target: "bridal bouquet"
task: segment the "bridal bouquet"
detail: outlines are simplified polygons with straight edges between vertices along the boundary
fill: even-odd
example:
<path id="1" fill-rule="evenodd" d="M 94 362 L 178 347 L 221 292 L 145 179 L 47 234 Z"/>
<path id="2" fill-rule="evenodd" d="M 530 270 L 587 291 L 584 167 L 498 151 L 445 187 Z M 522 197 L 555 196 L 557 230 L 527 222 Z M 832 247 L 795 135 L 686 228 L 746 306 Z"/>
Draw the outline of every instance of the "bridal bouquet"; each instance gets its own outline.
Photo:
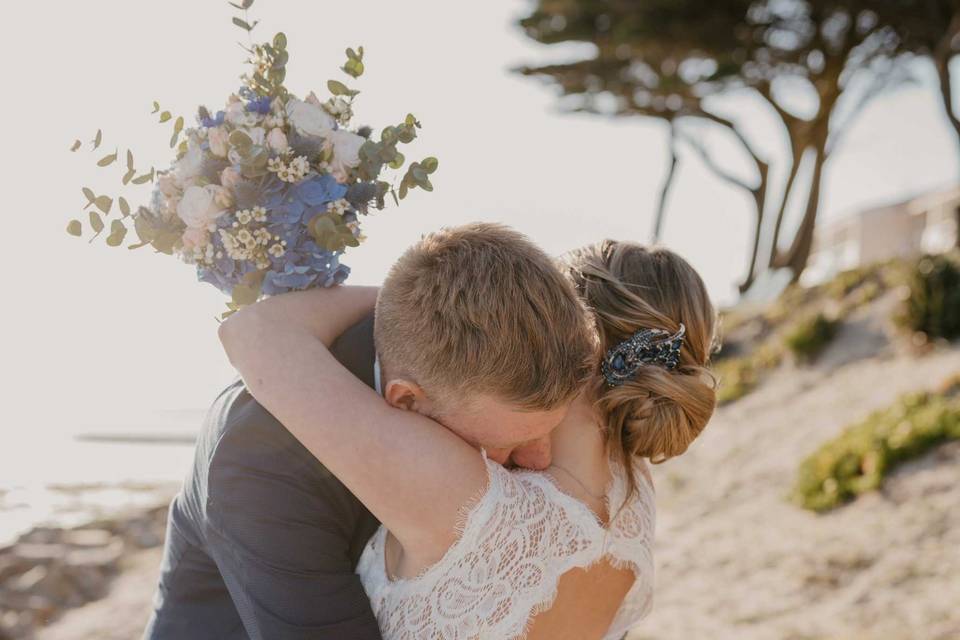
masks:
<path id="1" fill-rule="evenodd" d="M 174 121 L 170 146 L 177 151 L 170 169 L 137 174 L 132 153 L 127 151 L 123 184 L 154 184 L 152 199 L 134 211 L 123 197 L 118 199 L 119 216 L 112 219 L 106 241 L 109 246 L 122 246 L 130 224 L 140 240 L 128 248 L 150 247 L 196 266 L 199 278 L 231 296 L 228 314 L 264 295 L 337 284 L 346 279 L 350 269 L 339 261 L 346 248 L 358 246 L 363 239 L 359 219 L 373 207 L 382 210 L 388 193 L 398 202 L 413 188 L 433 190 L 429 177 L 439 164 L 433 157 L 409 164 L 396 189 L 380 176 L 386 168 L 401 169 L 406 161 L 398 146 L 415 140 L 420 124 L 412 115 L 374 135 L 369 127 L 350 128 L 356 91 L 336 79 L 326 83 L 330 96 L 324 101 L 313 92 L 300 99 L 283 85 L 288 57 L 286 35 L 279 33 L 270 42 L 246 47 L 252 70 L 241 78 L 243 86 L 216 112 L 199 106 L 195 126 L 184 129 L 184 120 L 153 104 L 161 122 Z M 102 235 L 113 206 L 113 198 L 83 188 L 94 238 Z M 354 79 L 364 73 L 363 48 L 346 50 L 347 60 L 341 70 Z M 72 235 L 83 235 L 83 223 L 73 219 L 66 228 Z M 99 159 L 98 165 L 105 167 L 117 163 L 118 151 Z M 256 25 L 238 17 L 232 22 L 249 33 Z M 246 12 L 254 0 L 232 5 Z M 100 147 L 103 133 L 98 131 L 92 146 Z"/>

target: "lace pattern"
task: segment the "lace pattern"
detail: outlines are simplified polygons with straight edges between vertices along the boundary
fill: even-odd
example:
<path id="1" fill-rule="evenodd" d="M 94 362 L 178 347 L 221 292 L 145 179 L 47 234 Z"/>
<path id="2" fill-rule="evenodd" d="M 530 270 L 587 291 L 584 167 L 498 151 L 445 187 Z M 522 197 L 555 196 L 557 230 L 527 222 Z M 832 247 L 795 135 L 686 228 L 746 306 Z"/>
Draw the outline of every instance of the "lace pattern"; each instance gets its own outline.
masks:
<path id="1" fill-rule="evenodd" d="M 637 473 L 638 494 L 615 513 L 608 528 L 603 528 L 588 507 L 560 490 L 546 475 L 530 472 L 511 472 L 488 460 L 489 487 L 466 513 L 461 536 L 440 561 L 413 579 L 389 579 L 384 562 L 385 527 L 381 527 L 366 547 L 357 568 L 385 640 L 461 640 L 522 638 L 533 615 L 551 607 L 561 575 L 573 568 L 585 568 L 607 556 L 616 566 L 631 568 L 637 579 L 621 606 L 605 638 L 617 639 L 649 612 L 652 605 L 653 581 L 652 545 L 655 515 L 653 489 L 646 474 Z M 607 498 L 614 508 L 624 503 L 626 484 L 623 470 L 614 466 L 614 481 Z"/>

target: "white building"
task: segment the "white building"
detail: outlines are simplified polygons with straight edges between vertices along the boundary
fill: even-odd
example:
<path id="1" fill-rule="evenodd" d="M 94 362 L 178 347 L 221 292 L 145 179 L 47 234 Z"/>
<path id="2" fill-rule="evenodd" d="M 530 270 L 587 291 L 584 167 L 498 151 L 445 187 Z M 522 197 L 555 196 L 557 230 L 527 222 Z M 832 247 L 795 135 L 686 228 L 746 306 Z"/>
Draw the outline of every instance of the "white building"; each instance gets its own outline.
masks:
<path id="1" fill-rule="evenodd" d="M 828 280 L 839 272 L 891 258 L 916 256 L 926 253 L 943 253 L 957 246 L 960 223 L 960 186 L 923 195 L 907 201 L 862 211 L 818 227 L 815 233 L 814 244 L 808 265 L 801 279 L 803 284 L 812 285 Z"/>

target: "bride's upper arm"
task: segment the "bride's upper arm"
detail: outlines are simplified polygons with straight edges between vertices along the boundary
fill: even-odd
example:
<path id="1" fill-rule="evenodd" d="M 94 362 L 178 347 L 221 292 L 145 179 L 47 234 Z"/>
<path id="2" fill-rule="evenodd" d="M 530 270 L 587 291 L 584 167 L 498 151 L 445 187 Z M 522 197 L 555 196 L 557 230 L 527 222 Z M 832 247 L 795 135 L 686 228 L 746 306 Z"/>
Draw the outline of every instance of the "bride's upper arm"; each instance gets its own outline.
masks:
<path id="1" fill-rule="evenodd" d="M 390 530 L 406 548 L 448 546 L 456 539 L 455 531 L 460 509 L 482 491 L 487 482 L 486 468 L 480 453 L 442 426 L 417 413 L 395 409 L 343 367 L 319 340 L 293 324 L 281 328 L 248 326 L 238 335 L 221 335 L 230 353 L 229 340 L 249 340 L 253 343 L 234 349 L 230 356 L 253 396 L 364 503 Z"/>

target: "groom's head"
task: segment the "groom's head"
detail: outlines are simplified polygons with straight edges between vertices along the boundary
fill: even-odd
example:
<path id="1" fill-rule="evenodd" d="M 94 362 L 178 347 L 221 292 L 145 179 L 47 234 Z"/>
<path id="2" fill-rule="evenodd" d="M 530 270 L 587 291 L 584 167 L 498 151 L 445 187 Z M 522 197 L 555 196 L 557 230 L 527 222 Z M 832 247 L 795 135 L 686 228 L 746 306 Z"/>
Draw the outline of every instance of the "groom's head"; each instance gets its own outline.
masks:
<path id="1" fill-rule="evenodd" d="M 408 249 L 392 268 L 381 290 L 376 307 L 375 340 L 382 367 L 385 399 L 392 405 L 430 416 L 473 445 L 484 448 L 491 459 L 539 469 L 550 463 L 549 436 L 595 366 L 595 334 L 585 309 L 573 287 L 544 252 L 519 233 L 501 225 L 478 223 L 432 233 Z"/>

